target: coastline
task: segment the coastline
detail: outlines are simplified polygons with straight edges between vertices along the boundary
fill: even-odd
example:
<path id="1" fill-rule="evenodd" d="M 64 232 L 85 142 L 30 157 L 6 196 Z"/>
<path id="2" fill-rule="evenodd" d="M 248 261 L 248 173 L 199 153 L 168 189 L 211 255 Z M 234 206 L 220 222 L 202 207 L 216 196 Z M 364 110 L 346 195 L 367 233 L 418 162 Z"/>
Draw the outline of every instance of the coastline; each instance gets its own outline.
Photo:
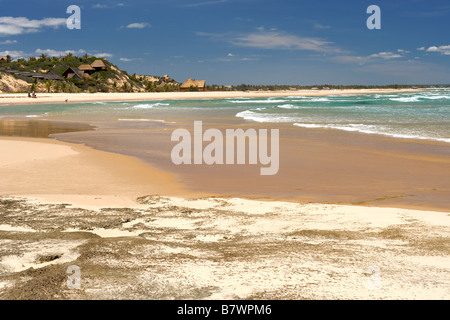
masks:
<path id="1" fill-rule="evenodd" d="M 0 94 L 0 105 L 5 104 L 32 104 L 55 103 L 64 103 L 67 98 L 69 103 L 95 102 L 132 101 L 145 101 L 160 100 L 183 99 L 222 99 L 244 97 L 249 97 L 253 98 L 297 96 L 316 96 L 339 95 L 379 94 L 386 93 L 405 93 L 423 91 L 420 89 L 346 89 L 342 90 L 308 90 L 286 91 L 252 91 L 248 92 L 236 91 L 221 92 L 223 91 L 197 92 L 169 92 L 165 93 L 161 92 L 151 93 L 38 93 L 36 99 L 28 98 L 26 94 Z"/>
<path id="2" fill-rule="evenodd" d="M 102 151 L 90 144 L 86 142 L 71 143 L 45 138 L 1 137 L 0 184 L 0 299 L 258 299 L 449 299 L 448 279 L 441 274 L 448 272 L 447 260 L 450 254 L 448 231 L 450 224 L 449 213 L 423 204 L 421 209 L 395 205 L 382 207 L 372 203 L 351 204 L 347 201 L 316 202 L 314 197 L 302 201 L 298 199 L 270 199 L 260 196 L 244 197 L 226 192 L 201 192 L 191 188 L 172 171 L 117 152 Z M 398 169 L 418 170 L 418 165 L 436 178 L 448 161 L 442 154 L 426 154 L 429 145 L 422 141 L 411 141 L 415 148 L 423 145 L 424 153 L 404 152 L 405 140 L 382 137 L 371 137 L 356 133 L 336 133 L 321 129 L 312 130 L 290 127 L 291 139 L 302 142 L 302 154 L 307 155 L 298 166 L 306 168 L 321 161 L 330 169 L 328 151 L 342 164 L 349 162 L 347 155 L 361 148 L 345 170 L 356 170 L 364 181 L 367 167 L 392 170 L 384 174 L 388 178 Z M 82 275 L 82 290 L 72 290 L 66 286 L 67 268 L 74 265 L 80 267 Z M 329 181 L 330 177 L 316 169 L 309 173 L 310 181 Z M 336 182 L 351 190 L 360 190 L 350 183 L 344 171 Z M 168 145 L 166 136 L 145 146 L 158 152 L 157 143 Z M 371 148 L 381 141 L 388 141 L 387 149 Z M 287 149 L 283 158 L 295 159 L 296 152 Z M 65 140 L 72 135 L 82 137 L 86 132 L 62 134 Z M 219 182 L 227 173 L 217 177 Z M 444 145 L 434 141 L 435 147 Z M 396 185 L 391 192 L 399 192 Z M 443 189 L 431 192 L 447 192 Z"/>

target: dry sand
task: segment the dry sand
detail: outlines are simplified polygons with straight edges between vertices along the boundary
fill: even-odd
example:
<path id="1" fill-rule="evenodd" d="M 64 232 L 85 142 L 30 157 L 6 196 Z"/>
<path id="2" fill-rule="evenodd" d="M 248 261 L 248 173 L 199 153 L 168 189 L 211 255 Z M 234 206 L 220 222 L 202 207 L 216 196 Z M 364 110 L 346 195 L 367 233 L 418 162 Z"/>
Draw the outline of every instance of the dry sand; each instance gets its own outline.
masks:
<path id="1" fill-rule="evenodd" d="M 44 139 L 28 139 L 6 138 L 0 140 L 0 154 L 9 156 L 0 159 L 0 299 L 318 299 L 449 299 L 450 276 L 449 263 L 450 249 L 449 232 L 450 222 L 448 213 L 402 209 L 318 204 L 307 204 L 207 197 L 194 199 L 168 174 L 154 169 L 130 157 L 93 150 L 87 147 Z M 68 289 L 66 269 L 70 264 L 81 268 L 81 289 Z"/>
<path id="2" fill-rule="evenodd" d="M 308 90 L 286 91 L 258 91 L 244 92 L 238 91 L 220 92 L 185 92 L 131 93 L 72 93 L 42 93 L 38 94 L 36 99 L 28 98 L 26 94 L 0 94 L 0 104 L 17 104 L 40 103 L 64 103 L 67 98 L 69 103 L 76 102 L 107 101 L 144 101 L 174 99 L 206 99 L 225 98 L 248 97 L 273 97 L 296 96 L 315 96 L 338 95 L 352 95 L 382 93 L 397 93 L 416 92 L 420 89 L 347 89 L 343 90 Z"/>

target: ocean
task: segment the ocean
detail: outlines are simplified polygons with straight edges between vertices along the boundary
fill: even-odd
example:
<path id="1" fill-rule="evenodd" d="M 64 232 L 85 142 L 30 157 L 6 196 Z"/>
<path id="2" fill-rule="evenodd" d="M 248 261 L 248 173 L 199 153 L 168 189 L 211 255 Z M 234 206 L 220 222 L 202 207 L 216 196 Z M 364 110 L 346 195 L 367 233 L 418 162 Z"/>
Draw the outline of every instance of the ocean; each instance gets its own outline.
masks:
<path id="1" fill-rule="evenodd" d="M 24 105 L 8 105 L 0 106 L 0 120 L 14 116 L 31 120 L 44 119 L 79 119 L 85 121 L 111 121 L 117 123 L 127 123 L 128 127 L 145 127 L 145 123 L 169 123 L 175 125 L 178 121 L 227 118 L 232 117 L 237 121 L 265 123 L 282 123 L 309 129 L 321 128 L 364 133 L 364 134 L 389 136 L 401 138 L 432 140 L 450 143 L 450 90 L 435 89 L 417 93 L 346 95 L 332 95 L 311 97 L 293 95 L 288 97 L 264 98 L 249 98 L 243 93 L 241 98 L 217 99 L 149 101 L 141 102 L 109 102 Z"/>

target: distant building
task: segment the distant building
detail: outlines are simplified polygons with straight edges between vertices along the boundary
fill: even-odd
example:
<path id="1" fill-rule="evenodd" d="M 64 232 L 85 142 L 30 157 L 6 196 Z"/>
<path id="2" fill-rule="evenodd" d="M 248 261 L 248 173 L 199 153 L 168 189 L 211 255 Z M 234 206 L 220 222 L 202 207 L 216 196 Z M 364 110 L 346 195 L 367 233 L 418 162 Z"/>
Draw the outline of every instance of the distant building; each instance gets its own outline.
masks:
<path id="1" fill-rule="evenodd" d="M 61 80 L 63 79 L 59 73 L 53 70 L 50 71 L 46 74 L 44 74 L 44 79 L 51 80 Z"/>
<path id="2" fill-rule="evenodd" d="M 96 69 L 91 66 L 92 65 L 87 64 L 83 64 L 78 67 L 79 70 L 84 72 L 88 74 L 92 74 L 92 73 L 96 72 Z"/>
<path id="3" fill-rule="evenodd" d="M 103 61 L 98 59 L 99 60 L 95 60 L 90 66 L 96 71 L 106 71 L 107 69 L 107 68 Z"/>
<path id="4" fill-rule="evenodd" d="M 206 91 L 206 81 L 204 80 L 197 81 L 190 78 L 180 86 L 180 91 L 190 91 L 192 87 L 192 89 L 200 91 Z"/>
<path id="5" fill-rule="evenodd" d="M 0 61 L 8 61 L 8 58 L 6 57 L 0 57 Z"/>
<path id="6" fill-rule="evenodd" d="M 45 80 L 55 80 L 53 81 L 61 80 L 63 79 L 59 73 L 53 70 L 52 70 L 45 74 L 41 73 L 24 71 L 8 70 L 4 72 L 6 72 L 20 76 L 25 77 L 29 77 L 34 79 Z"/>
<path id="7" fill-rule="evenodd" d="M 82 71 L 75 67 L 69 67 L 62 75 L 64 78 L 69 79 L 82 79 L 84 75 L 84 71 Z"/>

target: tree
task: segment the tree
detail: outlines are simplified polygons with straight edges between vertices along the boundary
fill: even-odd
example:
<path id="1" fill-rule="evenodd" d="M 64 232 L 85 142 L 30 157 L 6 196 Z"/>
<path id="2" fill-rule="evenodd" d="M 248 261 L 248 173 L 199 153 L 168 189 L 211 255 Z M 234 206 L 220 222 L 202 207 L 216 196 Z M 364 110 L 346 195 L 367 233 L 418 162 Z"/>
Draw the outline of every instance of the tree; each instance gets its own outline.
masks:
<path id="1" fill-rule="evenodd" d="M 45 62 L 47 59 L 48 58 L 46 54 L 42 54 L 40 57 L 40 61 L 41 60 Z"/>
<path id="2" fill-rule="evenodd" d="M 11 61 L 12 60 L 10 55 L 9 54 L 5 57 L 7 58 L 7 63 L 10 63 Z"/>
<path id="3" fill-rule="evenodd" d="M 50 80 L 48 80 L 45 82 L 45 86 L 47 90 L 47 92 L 50 92 L 51 88 L 53 84 L 54 83 Z"/>

